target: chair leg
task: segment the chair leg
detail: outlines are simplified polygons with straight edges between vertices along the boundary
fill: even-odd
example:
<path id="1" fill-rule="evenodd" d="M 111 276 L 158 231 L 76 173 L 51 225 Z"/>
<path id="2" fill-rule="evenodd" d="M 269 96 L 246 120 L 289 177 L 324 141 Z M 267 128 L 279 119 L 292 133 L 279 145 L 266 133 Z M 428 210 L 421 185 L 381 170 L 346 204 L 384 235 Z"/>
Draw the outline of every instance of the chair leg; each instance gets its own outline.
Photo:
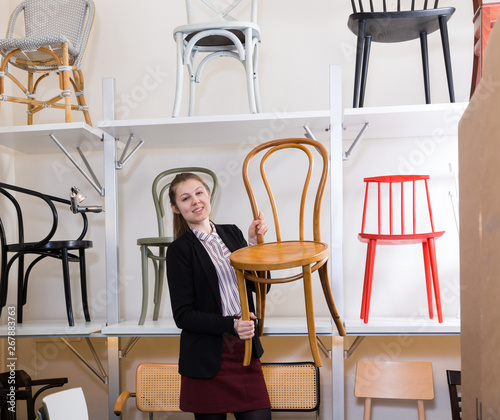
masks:
<path id="1" fill-rule="evenodd" d="M 62 61 L 64 69 L 62 72 L 62 94 L 64 98 L 65 104 L 65 122 L 71 122 L 71 98 L 70 94 L 71 90 L 70 74 L 68 69 L 69 67 L 69 58 L 68 43 L 66 42 L 62 44 Z"/>
<path id="2" fill-rule="evenodd" d="M 418 414 L 418 420 L 425 420 L 425 416 L 424 401 L 422 400 L 417 400 Z"/>
<path id="3" fill-rule="evenodd" d="M 316 337 L 313 302 L 311 267 L 310 265 L 307 265 L 302 268 L 303 276 L 304 291 L 306 314 L 307 324 L 309 343 L 315 365 L 315 366 L 320 367 L 322 366 L 321 358 L 319 352 Z"/>
<path id="4" fill-rule="evenodd" d="M 366 36 L 365 38 L 363 56 L 363 62 L 361 80 L 359 107 L 364 107 L 364 100 L 366 88 L 367 75 L 368 69 L 369 58 L 371 47 L 371 36 Z"/>
<path id="5" fill-rule="evenodd" d="M 245 30 L 245 66 L 247 85 L 248 97 L 249 103 L 250 113 L 256 113 L 256 106 L 255 97 L 254 82 L 253 55 L 252 30 L 250 27 Z"/>
<path id="6" fill-rule="evenodd" d="M 437 265 L 436 253 L 435 248 L 435 242 L 434 238 L 429 238 L 428 241 L 430 261 L 431 268 L 433 280 L 435 300 L 436 300 L 436 306 L 438 317 L 439 324 L 443 322 L 442 308 L 441 306 L 440 291 L 438 274 Z"/>
<path id="7" fill-rule="evenodd" d="M 23 309 L 24 305 L 23 298 L 25 292 L 24 287 L 24 255 L 21 255 L 18 259 L 18 284 L 17 307 L 17 321 L 20 325 L 23 321 Z"/>
<path id="8" fill-rule="evenodd" d="M 236 269 L 236 273 L 241 306 L 242 316 L 242 320 L 246 321 L 250 320 L 248 298 L 246 288 L 245 280 L 243 271 Z M 245 341 L 245 350 L 243 364 L 244 366 L 248 366 L 250 364 L 252 352 L 252 341 L 253 340 L 249 339 Z"/>
<path id="9" fill-rule="evenodd" d="M 426 288 L 428 305 L 429 317 L 431 319 L 433 318 L 433 314 L 432 291 L 432 282 L 431 278 L 432 278 L 430 265 L 430 261 L 429 250 L 427 242 L 423 242 L 422 245 L 423 250 L 424 266 L 425 272 Z"/>
<path id="10" fill-rule="evenodd" d="M 138 325 L 144 325 L 145 320 L 147 312 L 148 302 L 149 297 L 148 294 L 149 290 L 148 279 L 148 264 L 147 249 L 146 245 L 141 245 L 140 249 L 141 253 L 142 275 L 142 304 L 141 313 Z"/>
<path id="11" fill-rule="evenodd" d="M 366 265 L 365 268 L 365 277 L 363 289 L 362 305 L 361 312 L 361 317 L 364 321 L 364 323 L 368 323 L 371 294 L 374 266 L 375 257 L 377 241 L 375 240 L 370 240 L 368 244 Z"/>
<path id="12" fill-rule="evenodd" d="M 259 43 L 260 42 L 256 41 L 254 46 L 253 55 L 253 80 L 255 97 L 256 107 L 256 112 L 261 114 L 262 110 L 259 82 L 258 74 L 259 50 Z"/>
<path id="13" fill-rule="evenodd" d="M 71 288 L 70 281 L 69 264 L 68 251 L 64 248 L 61 255 L 64 287 L 65 298 L 67 315 L 69 326 L 74 326 L 74 320 L 72 307 L 71 296 Z"/>
<path id="14" fill-rule="evenodd" d="M 335 304 L 330 284 L 328 273 L 328 269 L 326 263 L 320 267 L 318 271 L 323 291 L 330 313 L 335 323 L 340 336 L 344 336 L 346 335 L 344 326 L 341 319 Z"/>
<path id="15" fill-rule="evenodd" d="M 165 275 L 166 261 L 165 250 L 164 246 L 159 248 L 158 268 L 157 272 L 155 276 L 155 290 L 154 303 L 153 320 L 156 321 L 158 320 L 161 303 Z"/>
<path id="16" fill-rule="evenodd" d="M 450 98 L 450 102 L 455 103 L 455 97 L 453 80 L 449 40 L 447 25 L 446 16 L 439 16 L 439 20 L 441 37 L 442 42 L 447 78 L 449 94 Z"/>
<path id="17" fill-rule="evenodd" d="M 431 104 L 430 93 L 429 69 L 428 57 L 428 53 L 427 34 L 426 32 L 421 32 L 420 35 L 421 50 L 422 60 L 423 75 L 424 81 L 425 96 L 426 104 Z"/>
<path id="18" fill-rule="evenodd" d="M 257 313 L 255 314 L 258 318 L 258 335 L 261 336 L 263 335 L 263 330 L 265 319 L 266 296 L 267 288 L 267 284 L 263 283 L 256 283 L 256 309 Z M 259 273 L 264 276 L 266 274 Z"/>
<path id="19" fill-rule="evenodd" d="M 183 61 L 183 38 L 181 33 L 176 34 L 177 57 L 176 80 L 176 89 L 172 117 L 176 117 L 179 116 L 181 103 L 182 99 L 183 81 L 183 74 L 184 70 Z"/>
<path id="20" fill-rule="evenodd" d="M 78 90 L 79 91 L 75 92 L 79 106 L 81 106 L 85 121 L 88 125 L 92 126 L 92 123 L 86 102 L 84 94 L 84 81 L 83 74 L 80 69 L 73 71 L 75 82 Z"/>
<path id="21" fill-rule="evenodd" d="M 358 32 L 356 54 L 355 72 L 354 85 L 353 104 L 353 108 L 357 108 L 359 105 L 359 92 L 361 72 L 363 50 L 366 21 L 360 20 L 358 26 Z"/>
<path id="22" fill-rule="evenodd" d="M 87 284 L 86 267 L 85 250 L 80 248 L 79 253 L 80 279 L 81 283 L 81 293 L 84 316 L 87 323 L 91 321 L 89 310 L 88 301 Z"/>
<path id="23" fill-rule="evenodd" d="M 28 72 L 28 84 L 27 88 L 29 93 L 33 93 L 34 84 L 33 82 L 34 76 L 32 72 Z M 27 115 L 27 125 L 32 125 L 33 123 L 33 115 L 31 112 L 34 106 L 30 103 L 28 104 Z"/>
<path id="24" fill-rule="evenodd" d="M 371 416 L 371 398 L 367 398 L 365 399 L 364 408 L 364 413 L 363 420 L 370 420 Z"/>

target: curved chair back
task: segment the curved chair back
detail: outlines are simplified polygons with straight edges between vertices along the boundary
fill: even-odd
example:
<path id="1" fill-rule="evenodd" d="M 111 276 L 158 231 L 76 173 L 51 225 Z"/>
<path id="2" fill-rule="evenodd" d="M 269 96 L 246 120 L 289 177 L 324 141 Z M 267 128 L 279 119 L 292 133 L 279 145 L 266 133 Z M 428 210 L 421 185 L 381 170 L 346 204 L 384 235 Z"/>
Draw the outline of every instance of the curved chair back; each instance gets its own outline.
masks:
<path id="1" fill-rule="evenodd" d="M 304 171 L 304 180 L 300 200 L 298 221 L 299 225 L 299 240 L 305 240 L 306 232 L 305 228 L 308 192 L 313 177 L 314 161 L 314 149 L 320 156 L 320 173 L 317 179 L 317 187 L 314 193 L 314 202 L 312 211 L 313 231 L 313 239 L 321 242 L 320 224 L 322 199 L 327 182 L 329 169 L 329 158 L 327 149 L 318 141 L 305 138 L 285 138 L 264 143 L 254 148 L 247 156 L 243 165 L 243 180 L 249 197 L 254 219 L 258 218 L 259 208 L 250 177 L 250 164 L 254 157 L 263 152 L 260 162 L 260 175 L 267 194 L 272 211 L 277 242 L 282 241 L 282 231 L 276 202 L 266 168 L 266 161 L 274 154 L 280 151 L 282 163 L 293 156 L 282 152 L 286 150 L 293 150 L 304 153 L 307 159 L 307 167 Z M 297 165 L 289 164 L 276 166 L 281 161 L 275 157 L 273 165 L 269 172 L 280 173 L 280 189 L 283 190 L 283 181 L 288 179 L 291 183 L 292 176 L 299 171 Z M 292 172 L 287 174 L 282 172 L 285 165 Z M 263 238 L 259 236 L 259 243 L 263 242 Z"/>
<path id="2" fill-rule="evenodd" d="M 10 19 L 6 39 L 14 38 L 16 24 L 21 21 L 21 13 L 24 12 L 25 40 L 26 45 L 19 45 L 21 51 L 15 55 L 16 59 L 10 62 L 19 68 L 43 71 L 52 68 L 57 68 L 57 63 L 46 64 L 40 63 L 45 60 L 53 58 L 42 51 L 35 51 L 38 47 L 30 49 L 30 39 L 47 39 L 47 44 L 51 44 L 51 38 L 65 37 L 70 44 L 69 52 L 72 59 L 72 64 L 79 68 L 84 54 L 93 23 L 95 12 L 95 7 L 92 0 L 53 0 L 49 1 L 41 0 L 24 0 L 13 12 Z M 53 51 L 61 58 L 62 52 L 57 46 Z M 54 40 L 56 44 L 61 42 Z"/>
<path id="3" fill-rule="evenodd" d="M 69 419 L 76 420 L 89 420 L 87 406 L 84 394 L 82 388 L 74 388 L 55 393 L 43 398 L 43 405 L 48 418 L 47 420 L 65 420 Z"/>
<path id="4" fill-rule="evenodd" d="M 247 2 L 240 0 L 234 0 L 226 1 L 222 5 L 220 1 L 215 2 L 204 0 L 196 0 L 194 1 L 200 3 L 200 7 L 204 6 L 202 11 L 205 16 L 202 20 L 206 21 L 207 15 L 211 15 L 207 18 L 213 21 L 223 21 L 221 20 L 231 21 L 242 20 L 230 15 L 237 9 L 243 9 Z M 198 21 L 196 12 L 193 8 L 193 0 L 186 0 L 186 5 L 188 24 L 197 23 Z M 251 5 L 250 16 L 251 22 L 256 23 L 257 21 L 257 8 L 258 0 L 251 0 Z"/>
<path id="5" fill-rule="evenodd" d="M 376 12 L 399 11 L 408 10 L 412 11 L 415 10 L 419 10 L 418 4 L 422 4 L 420 10 L 425 10 L 431 8 L 437 9 L 438 7 L 439 0 L 422 0 L 418 1 L 412 0 L 411 4 L 407 1 L 396 0 L 397 2 L 392 1 L 388 2 L 386 0 L 382 0 L 381 8 L 378 11 L 374 6 L 373 0 L 369 0 L 369 12 Z M 351 0 L 352 9 L 354 13 L 361 12 L 361 13 L 365 11 L 364 3 L 363 0 L 357 0 L 358 10 L 356 7 L 356 0 Z M 406 4 L 410 4 L 410 6 L 405 8 Z"/>
<path id="6" fill-rule="evenodd" d="M 208 175 L 212 182 L 211 197 L 211 203 L 214 203 L 219 191 L 219 183 L 216 174 L 212 171 L 208 169 L 200 167 L 183 167 L 179 168 L 171 169 L 162 172 L 155 177 L 152 186 L 152 191 L 153 199 L 157 216 L 158 230 L 159 237 L 165 237 L 165 217 L 166 213 L 165 208 L 165 199 L 168 203 L 168 191 L 173 179 L 173 175 L 189 172 L 199 174 L 203 179 L 203 174 Z"/>

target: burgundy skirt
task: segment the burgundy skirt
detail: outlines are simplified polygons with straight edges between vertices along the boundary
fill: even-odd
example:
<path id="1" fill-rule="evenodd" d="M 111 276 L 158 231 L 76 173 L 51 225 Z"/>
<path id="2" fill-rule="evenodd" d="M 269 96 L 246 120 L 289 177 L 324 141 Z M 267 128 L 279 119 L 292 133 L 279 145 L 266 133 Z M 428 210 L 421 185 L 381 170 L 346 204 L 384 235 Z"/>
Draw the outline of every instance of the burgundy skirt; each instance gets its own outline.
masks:
<path id="1" fill-rule="evenodd" d="M 231 413 L 270 408 L 270 402 L 261 366 L 260 359 L 252 357 L 250 366 L 243 366 L 244 342 L 237 337 L 225 337 L 223 341 L 223 350 L 221 368 L 215 377 L 208 379 L 200 379 L 181 376 L 180 407 L 182 411 L 202 414 Z"/>

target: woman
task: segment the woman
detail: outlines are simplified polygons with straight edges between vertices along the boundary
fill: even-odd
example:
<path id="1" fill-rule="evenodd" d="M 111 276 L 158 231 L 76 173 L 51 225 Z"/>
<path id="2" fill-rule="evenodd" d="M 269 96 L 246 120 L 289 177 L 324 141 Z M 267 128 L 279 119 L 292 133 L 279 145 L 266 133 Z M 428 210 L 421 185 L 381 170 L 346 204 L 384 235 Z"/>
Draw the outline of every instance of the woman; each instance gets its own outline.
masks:
<path id="1" fill-rule="evenodd" d="M 182 411 L 193 412 L 197 420 L 225 420 L 227 413 L 234 413 L 236 420 L 271 420 L 270 403 L 259 359 L 263 350 L 254 325 L 255 315 L 251 313 L 251 321 L 241 320 L 241 310 L 235 274 L 229 262 L 230 253 L 247 245 L 242 233 L 235 225 L 216 225 L 210 221 L 210 190 L 199 176 L 189 173 L 176 175 L 170 186 L 169 195 L 174 217 L 174 242 L 167 248 L 167 274 L 173 313 L 176 324 L 181 330 L 179 368 L 181 383 L 180 407 Z M 257 232 L 264 235 L 268 229 L 261 214 L 259 219 L 251 223 L 248 234 L 249 243 L 257 243 Z M 244 343 L 248 338 L 253 340 L 253 354 L 250 366 L 243 367 Z M 254 311 L 252 299 L 249 299 L 250 311 Z M 251 293 L 250 285 L 247 285 L 247 293 Z"/>

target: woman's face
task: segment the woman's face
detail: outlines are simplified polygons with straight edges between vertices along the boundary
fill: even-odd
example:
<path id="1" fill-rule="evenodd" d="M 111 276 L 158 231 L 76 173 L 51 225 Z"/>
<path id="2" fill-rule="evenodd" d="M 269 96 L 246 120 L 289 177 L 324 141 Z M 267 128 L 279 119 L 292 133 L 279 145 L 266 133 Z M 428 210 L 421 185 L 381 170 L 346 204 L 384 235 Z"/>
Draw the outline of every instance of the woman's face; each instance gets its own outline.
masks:
<path id="1" fill-rule="evenodd" d="M 209 222 L 209 218 L 211 210 L 210 199 L 210 194 L 202 183 L 194 178 L 180 183 L 176 186 L 175 199 L 176 205 L 171 207 L 175 213 L 181 214 L 191 228 L 198 230 L 197 226 L 203 225 Z"/>

